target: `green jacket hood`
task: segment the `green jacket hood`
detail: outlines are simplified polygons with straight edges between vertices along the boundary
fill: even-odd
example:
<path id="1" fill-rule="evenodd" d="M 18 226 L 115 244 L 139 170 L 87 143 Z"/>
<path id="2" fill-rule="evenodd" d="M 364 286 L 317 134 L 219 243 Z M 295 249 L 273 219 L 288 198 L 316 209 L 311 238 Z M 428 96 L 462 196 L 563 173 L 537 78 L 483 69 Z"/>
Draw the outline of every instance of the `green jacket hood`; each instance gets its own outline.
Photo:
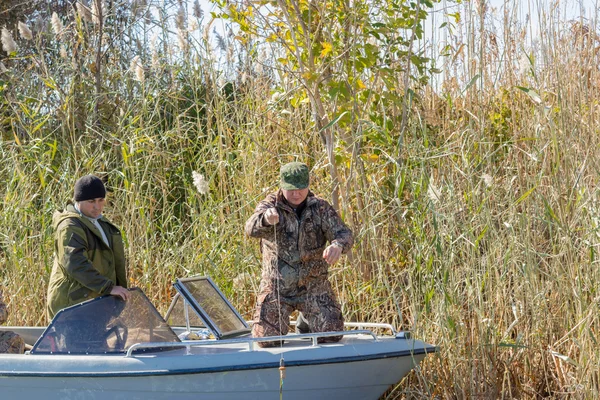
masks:
<path id="1" fill-rule="evenodd" d="M 80 218 L 81 214 L 77 211 L 72 203 L 68 203 L 65 209 L 58 210 L 53 213 L 52 222 L 52 226 L 55 231 L 59 224 L 66 219 L 71 218 Z"/>
<path id="2" fill-rule="evenodd" d="M 65 220 L 71 218 L 76 218 L 80 219 L 89 226 L 91 227 L 92 225 L 91 221 L 83 216 L 80 212 L 76 210 L 73 203 L 69 202 L 64 209 L 59 209 L 53 213 L 52 222 L 53 229 L 56 230 L 59 225 Z M 103 216 L 98 221 L 103 221 L 108 223 L 112 225 L 113 224 Z"/>

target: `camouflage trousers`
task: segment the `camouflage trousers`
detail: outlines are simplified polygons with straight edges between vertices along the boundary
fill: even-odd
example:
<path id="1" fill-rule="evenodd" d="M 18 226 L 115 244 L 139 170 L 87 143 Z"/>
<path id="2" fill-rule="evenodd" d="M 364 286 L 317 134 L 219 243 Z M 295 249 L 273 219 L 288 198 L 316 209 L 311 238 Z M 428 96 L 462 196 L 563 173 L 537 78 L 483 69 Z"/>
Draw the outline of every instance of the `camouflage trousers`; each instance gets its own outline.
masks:
<path id="1" fill-rule="evenodd" d="M 18 335 L 11 331 L 0 331 L 0 353 L 22 354 L 24 351 L 24 342 L 22 338 Z"/>
<path id="2" fill-rule="evenodd" d="M 344 322 L 340 306 L 335 297 L 329 281 L 323 281 L 316 285 L 311 285 L 304 295 L 292 297 L 277 296 L 277 288 L 271 285 L 264 288 L 259 294 L 253 320 L 252 333 L 254 337 L 263 337 L 285 335 L 290 331 L 289 320 L 292 311 L 299 310 L 308 324 L 310 332 L 342 331 L 344 327 Z M 319 338 L 319 343 L 328 342 L 338 342 L 342 336 Z M 279 342 L 260 342 L 258 346 L 267 347 L 279 345 Z"/>

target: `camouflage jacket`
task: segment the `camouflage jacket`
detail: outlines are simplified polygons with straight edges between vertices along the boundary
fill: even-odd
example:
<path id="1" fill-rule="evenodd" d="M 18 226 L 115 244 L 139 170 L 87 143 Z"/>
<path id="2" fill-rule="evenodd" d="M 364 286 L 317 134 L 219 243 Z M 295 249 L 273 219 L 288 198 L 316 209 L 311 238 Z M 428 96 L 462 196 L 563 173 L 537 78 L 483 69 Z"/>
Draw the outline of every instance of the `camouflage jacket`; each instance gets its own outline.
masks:
<path id="1" fill-rule="evenodd" d="M 56 211 L 53 216 L 53 226 L 55 230 L 55 249 L 54 263 L 48 288 L 47 307 L 48 318 L 52 318 L 61 309 L 101 295 L 108 294 L 115 285 L 127 287 L 124 247 L 120 230 L 103 216 L 98 221 L 104 230 L 110 246 L 106 245 L 99 231 L 90 220 L 79 213 L 70 203 L 64 211 Z"/>
<path id="2" fill-rule="evenodd" d="M 8 313 L 6 305 L 4 302 L 2 289 L 0 289 L 0 324 L 1 324 L 5 323 L 8 318 Z"/>
<path id="3" fill-rule="evenodd" d="M 297 297 L 318 286 L 328 277 L 328 265 L 323 258 L 323 253 L 328 244 L 335 243 L 343 248 L 343 253 L 347 253 L 353 245 L 353 234 L 329 203 L 309 192 L 304 209 L 299 219 L 296 213 L 285 201 L 282 192 L 278 190 L 259 203 L 255 211 L 246 223 L 245 230 L 247 235 L 261 239 L 261 251 L 263 258 L 261 289 L 276 288 L 278 276 L 280 280 L 279 287 L 280 294 L 285 297 Z M 279 214 L 279 223 L 274 227 L 264 222 L 264 213 L 271 207 L 276 207 Z"/>

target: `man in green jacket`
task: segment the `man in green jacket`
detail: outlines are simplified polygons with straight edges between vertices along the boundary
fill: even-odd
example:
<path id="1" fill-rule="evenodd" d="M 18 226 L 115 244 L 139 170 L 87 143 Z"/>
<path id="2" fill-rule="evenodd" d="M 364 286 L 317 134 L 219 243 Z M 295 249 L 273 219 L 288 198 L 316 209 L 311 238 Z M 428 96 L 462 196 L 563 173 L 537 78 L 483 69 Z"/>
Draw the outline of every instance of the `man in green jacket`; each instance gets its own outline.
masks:
<path id="1" fill-rule="evenodd" d="M 101 214 L 105 205 L 106 190 L 101 180 L 93 175 L 86 175 L 77 180 L 74 190 L 74 203 L 69 202 L 65 210 L 56 211 L 53 216 L 53 226 L 55 230 L 55 255 L 53 268 L 48 288 L 47 305 L 48 318 L 52 319 L 56 313 L 62 309 L 105 294 L 117 296 L 124 300 L 128 299 L 124 246 L 120 230 Z"/>

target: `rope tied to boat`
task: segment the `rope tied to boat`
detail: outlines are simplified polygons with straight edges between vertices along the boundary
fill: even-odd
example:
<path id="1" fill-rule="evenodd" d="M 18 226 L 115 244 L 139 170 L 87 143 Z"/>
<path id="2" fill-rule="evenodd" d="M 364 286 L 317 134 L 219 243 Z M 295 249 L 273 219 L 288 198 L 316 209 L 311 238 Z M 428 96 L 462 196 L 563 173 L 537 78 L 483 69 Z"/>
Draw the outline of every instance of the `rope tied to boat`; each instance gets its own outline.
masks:
<path id="1" fill-rule="evenodd" d="M 285 378 L 286 375 L 285 370 L 286 369 L 283 357 L 281 357 L 280 362 L 279 370 L 280 374 L 280 390 L 279 392 L 280 396 L 280 400 L 282 399 L 283 389 L 283 382 Z"/>

